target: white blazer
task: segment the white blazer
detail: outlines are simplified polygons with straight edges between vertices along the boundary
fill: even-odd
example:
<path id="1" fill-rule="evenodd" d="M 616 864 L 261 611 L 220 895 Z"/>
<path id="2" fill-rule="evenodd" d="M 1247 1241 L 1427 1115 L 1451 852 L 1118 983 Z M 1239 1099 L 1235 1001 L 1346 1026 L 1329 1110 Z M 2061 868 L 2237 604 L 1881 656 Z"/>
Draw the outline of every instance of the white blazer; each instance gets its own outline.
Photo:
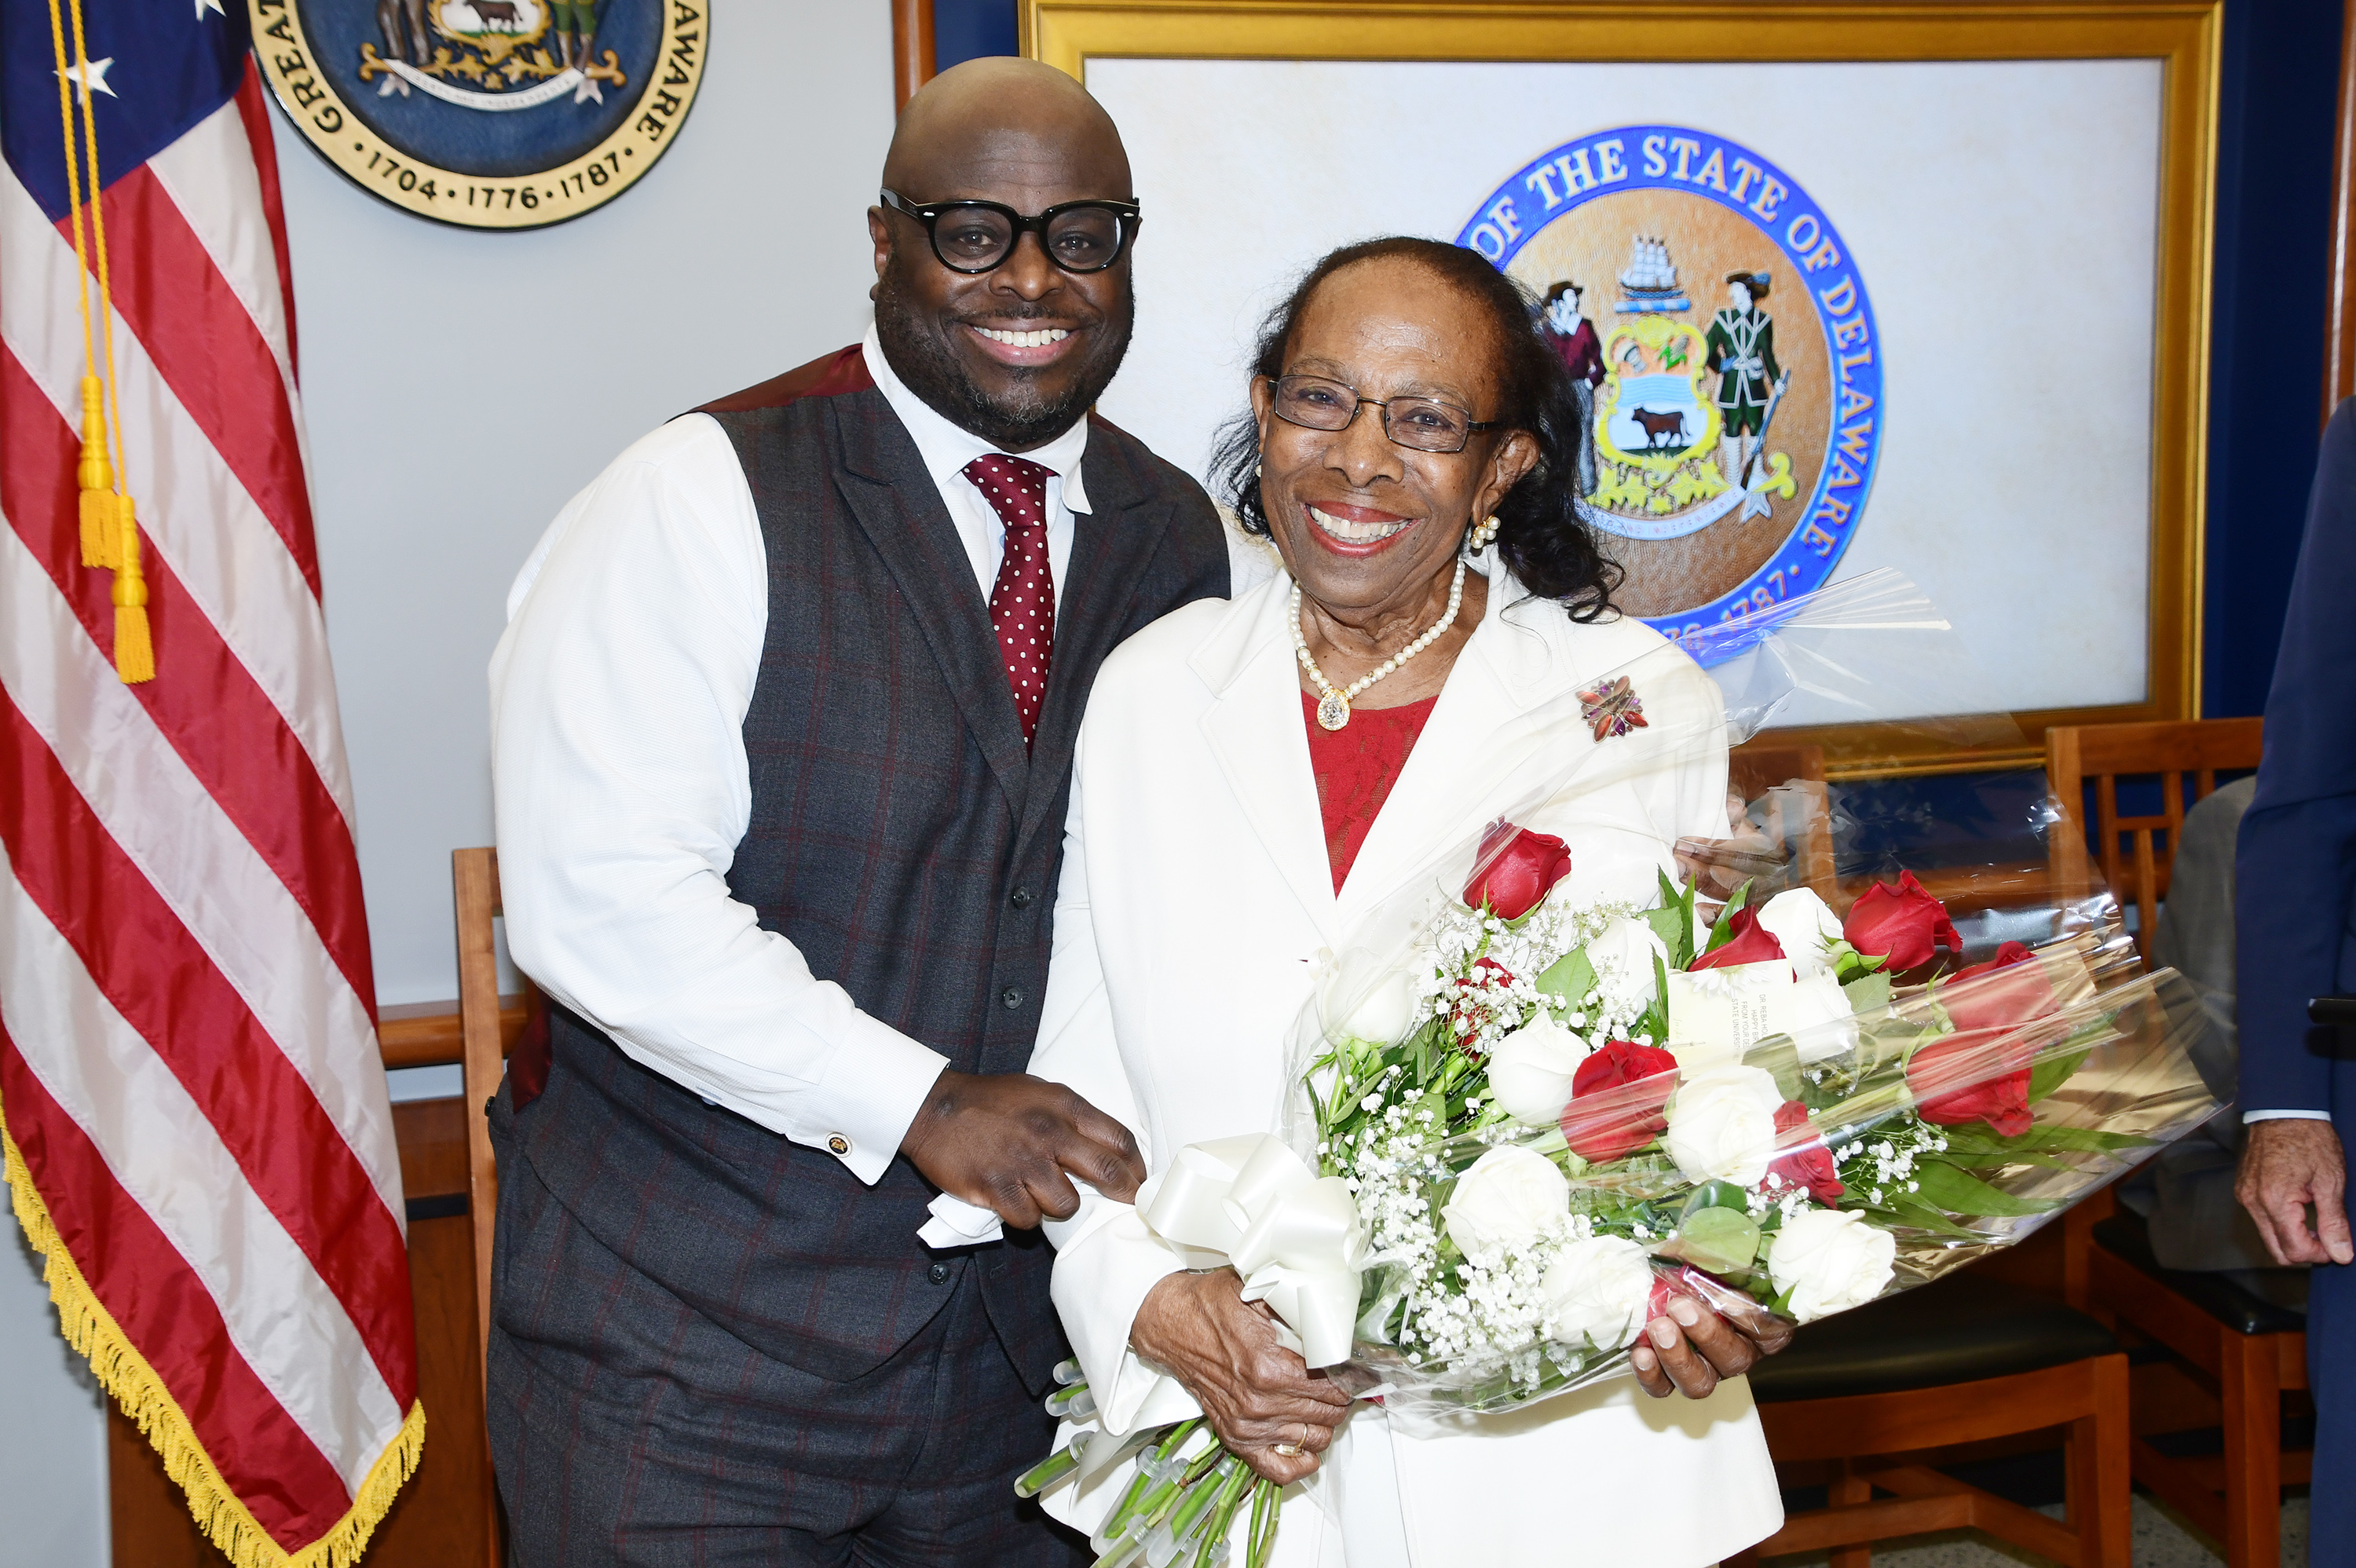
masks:
<path id="1" fill-rule="evenodd" d="M 1599 746 L 1612 780 L 1524 826 L 1560 834 L 1570 846 L 1575 895 L 1647 898 L 1679 835 L 1724 836 L 1726 765 L 1721 702 L 1714 683 L 1637 620 L 1575 624 L 1559 604 L 1530 597 L 1489 552 L 1490 600 L 1338 895 L 1333 889 L 1287 620 L 1290 581 L 1280 575 L 1233 601 L 1203 601 L 1176 611 L 1124 643 L 1101 667 L 1078 741 L 1051 970 L 1033 1072 L 1067 1083 L 1133 1130 L 1156 1172 L 1191 1142 L 1280 1128 L 1290 1028 L 1332 962 L 1403 890 L 1465 870 L 1434 859 L 1526 798 L 1534 766 L 1558 777 Z M 1355 1567 L 1537 1563 L 1697 1568 L 1765 1537 L 1781 1524 L 1780 1498 L 1745 1381 L 1729 1380 L 1707 1401 L 1652 1400 L 1624 1378 L 1440 1437 L 1394 1434 L 1377 1407 L 1360 1405 L 1306 1494 L 1285 1500 L 1277 1561 Z M 1046 1229 L 1058 1250 L 1053 1295 L 1109 1429 L 1129 1430 L 1196 1413 L 1183 1388 L 1128 1349 L 1129 1329 L 1146 1294 L 1180 1264 L 1130 1207 L 1085 1192 L 1080 1212 Z M 1655 725 L 1601 741 L 1563 717 L 1580 689 L 1643 656 L 1635 690 Z M 1055 1498 L 1054 1511 L 1084 1528 L 1097 1521 L 1127 1482 L 1126 1467 Z M 1629 766 L 1676 733 L 1685 737 L 1674 768 Z"/>

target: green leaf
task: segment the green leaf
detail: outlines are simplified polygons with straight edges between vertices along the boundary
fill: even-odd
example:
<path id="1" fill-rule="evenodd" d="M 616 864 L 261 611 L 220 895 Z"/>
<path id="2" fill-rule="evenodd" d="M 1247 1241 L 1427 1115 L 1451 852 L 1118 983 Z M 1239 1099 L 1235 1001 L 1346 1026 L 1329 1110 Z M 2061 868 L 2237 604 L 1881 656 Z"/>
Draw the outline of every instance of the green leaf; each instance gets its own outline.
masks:
<path id="1" fill-rule="evenodd" d="M 1761 1038 L 1743 1056 L 1744 1064 L 1767 1071 L 1774 1079 L 1778 1091 L 1786 1101 L 1803 1100 L 1804 1084 L 1794 1040 L 1789 1034 L 1777 1033 Z"/>
<path id="2" fill-rule="evenodd" d="M 1731 924 L 1734 914 L 1745 905 L 1752 883 L 1747 879 L 1726 901 L 1712 926 L 1708 939 L 1703 949 L 1704 955 L 1725 944 L 1732 939 Z"/>
<path id="3" fill-rule="evenodd" d="M 1700 1184 L 1688 1195 L 1683 1208 L 1682 1217 L 1687 1220 L 1708 1209 L 1719 1208 L 1741 1211 L 1745 1210 L 1747 1196 L 1743 1189 L 1731 1182 L 1721 1180 L 1713 1180 Z"/>
<path id="4" fill-rule="evenodd" d="M 1842 982 L 1844 995 L 1855 1014 L 1878 1013 L 1887 1008 L 1891 999 L 1892 985 L 1888 976 L 1878 973 L 1866 973 Z"/>
<path id="5" fill-rule="evenodd" d="M 1901 1222 L 1915 1228 L 1962 1239 L 1986 1241 L 1986 1237 L 1956 1223 L 1946 1214 L 1916 1195 L 1901 1193 L 1895 1196 L 1887 1207 Z"/>
<path id="6" fill-rule="evenodd" d="M 1680 971 L 1689 965 L 1692 957 L 1691 944 L 1691 917 L 1680 904 L 1674 904 L 1646 912 L 1643 918 L 1667 949 Z"/>
<path id="7" fill-rule="evenodd" d="M 1594 990 L 1596 978 L 1592 964 L 1582 947 L 1564 955 L 1538 976 L 1535 983 L 1539 992 L 1560 998 L 1567 1006 L 1577 1007 Z"/>
<path id="8" fill-rule="evenodd" d="M 2048 1212 L 2061 1206 L 2056 1201 L 2023 1199 L 2001 1191 L 1950 1163 L 1918 1163 L 1914 1177 L 1920 1187 L 1919 1197 L 1950 1214 L 1975 1216 L 2022 1216 Z"/>
<path id="9" fill-rule="evenodd" d="M 1836 939 L 1826 944 L 1826 958 L 1834 971 L 1837 980 L 1845 987 L 1852 981 L 1881 971 L 1887 965 L 1887 956 L 1864 955 L 1844 939 Z"/>
<path id="10" fill-rule="evenodd" d="M 2058 1151 L 2107 1153 L 2144 1146 L 2152 1140 L 2128 1135 L 2071 1126 L 2034 1126 L 2026 1133 L 2003 1138 L 1982 1125 L 1942 1128 L 1942 1135 L 1948 1144 L 1947 1157 L 1965 1166 L 2019 1159 L 2029 1154 Z"/>
<path id="11" fill-rule="evenodd" d="M 2133 1135 L 2112 1133 L 2092 1128 L 2055 1125 L 2035 1127 L 2015 1139 L 2006 1140 L 2011 1147 L 2044 1150 L 2068 1150 L 2084 1152 L 2110 1152 L 2147 1146 L 2156 1140 Z"/>
<path id="12" fill-rule="evenodd" d="M 1725 1274 L 1748 1267 L 1757 1253 L 1762 1234 L 1759 1225 L 1740 1210 L 1711 1206 L 1687 1217 L 1675 1238 L 1655 1249 L 1656 1255 L 1676 1259 L 1714 1273 Z"/>
<path id="13" fill-rule="evenodd" d="M 2091 1053 L 2087 1050 L 2048 1057 L 2036 1062 L 2032 1067 L 2027 1100 L 2033 1104 L 2048 1097 L 2074 1073 Z"/>

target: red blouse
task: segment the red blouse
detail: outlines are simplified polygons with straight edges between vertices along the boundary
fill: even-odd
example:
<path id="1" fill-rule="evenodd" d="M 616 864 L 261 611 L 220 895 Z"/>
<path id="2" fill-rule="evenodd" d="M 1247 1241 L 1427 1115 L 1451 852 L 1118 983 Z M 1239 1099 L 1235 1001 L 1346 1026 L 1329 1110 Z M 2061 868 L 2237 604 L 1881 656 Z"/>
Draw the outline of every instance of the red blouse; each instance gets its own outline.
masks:
<path id="1" fill-rule="evenodd" d="M 1354 709 L 1349 721 L 1341 731 L 1326 731 L 1316 720 L 1317 698 L 1303 691 L 1301 700 L 1334 887 L 1338 892 L 1434 707 L 1437 697 L 1389 709 Z"/>

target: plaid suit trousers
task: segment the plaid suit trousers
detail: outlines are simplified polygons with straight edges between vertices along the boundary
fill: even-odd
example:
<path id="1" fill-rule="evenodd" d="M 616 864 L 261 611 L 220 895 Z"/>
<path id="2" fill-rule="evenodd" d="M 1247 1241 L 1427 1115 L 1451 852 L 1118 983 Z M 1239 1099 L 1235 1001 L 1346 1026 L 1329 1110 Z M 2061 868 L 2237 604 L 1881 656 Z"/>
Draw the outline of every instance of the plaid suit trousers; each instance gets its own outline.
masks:
<path id="1" fill-rule="evenodd" d="M 498 1253 L 503 1309 L 526 1303 L 533 1319 L 528 1339 L 495 1324 L 489 1349 L 491 1443 L 519 1568 L 741 1568 L 864 1564 L 969 1568 L 1074 1568 L 1093 1559 L 1084 1541 L 1013 1496 L 1012 1478 L 1049 1451 L 1055 1425 L 1027 1392 L 989 1322 L 973 1270 L 954 1270 L 939 1313 L 892 1358 L 866 1376 L 842 1382 L 802 1371 L 755 1350 L 605 1248 L 537 1179 L 528 1160 L 503 1161 Z"/>

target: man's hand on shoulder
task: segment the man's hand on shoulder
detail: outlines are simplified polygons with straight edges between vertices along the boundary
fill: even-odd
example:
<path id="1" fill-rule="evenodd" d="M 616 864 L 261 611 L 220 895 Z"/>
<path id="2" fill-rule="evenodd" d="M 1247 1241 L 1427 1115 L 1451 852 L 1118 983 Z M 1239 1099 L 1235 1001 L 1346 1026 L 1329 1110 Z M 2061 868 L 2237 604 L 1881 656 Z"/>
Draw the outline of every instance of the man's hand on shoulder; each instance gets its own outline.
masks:
<path id="1" fill-rule="evenodd" d="M 2275 1118 L 2251 1123 L 2237 1178 L 2236 1196 L 2252 1216 L 2276 1261 L 2284 1264 L 2348 1263 L 2356 1259 L 2346 1207 L 2346 1164 L 2340 1139 L 2332 1123 L 2311 1118 Z M 2311 1203 L 2317 1212 L 2311 1230 L 2305 1211 Z"/>
<path id="2" fill-rule="evenodd" d="M 1080 1200 L 1070 1178 L 1077 1177 L 1115 1200 L 1130 1201 L 1148 1171 L 1129 1129 L 1066 1086 L 1025 1074 L 969 1074 L 944 1071 L 901 1142 L 901 1149 L 933 1185 L 969 1202 L 995 1211 L 1008 1226 L 1033 1228 L 1044 1219 L 1066 1219 L 1076 1212 Z"/>

